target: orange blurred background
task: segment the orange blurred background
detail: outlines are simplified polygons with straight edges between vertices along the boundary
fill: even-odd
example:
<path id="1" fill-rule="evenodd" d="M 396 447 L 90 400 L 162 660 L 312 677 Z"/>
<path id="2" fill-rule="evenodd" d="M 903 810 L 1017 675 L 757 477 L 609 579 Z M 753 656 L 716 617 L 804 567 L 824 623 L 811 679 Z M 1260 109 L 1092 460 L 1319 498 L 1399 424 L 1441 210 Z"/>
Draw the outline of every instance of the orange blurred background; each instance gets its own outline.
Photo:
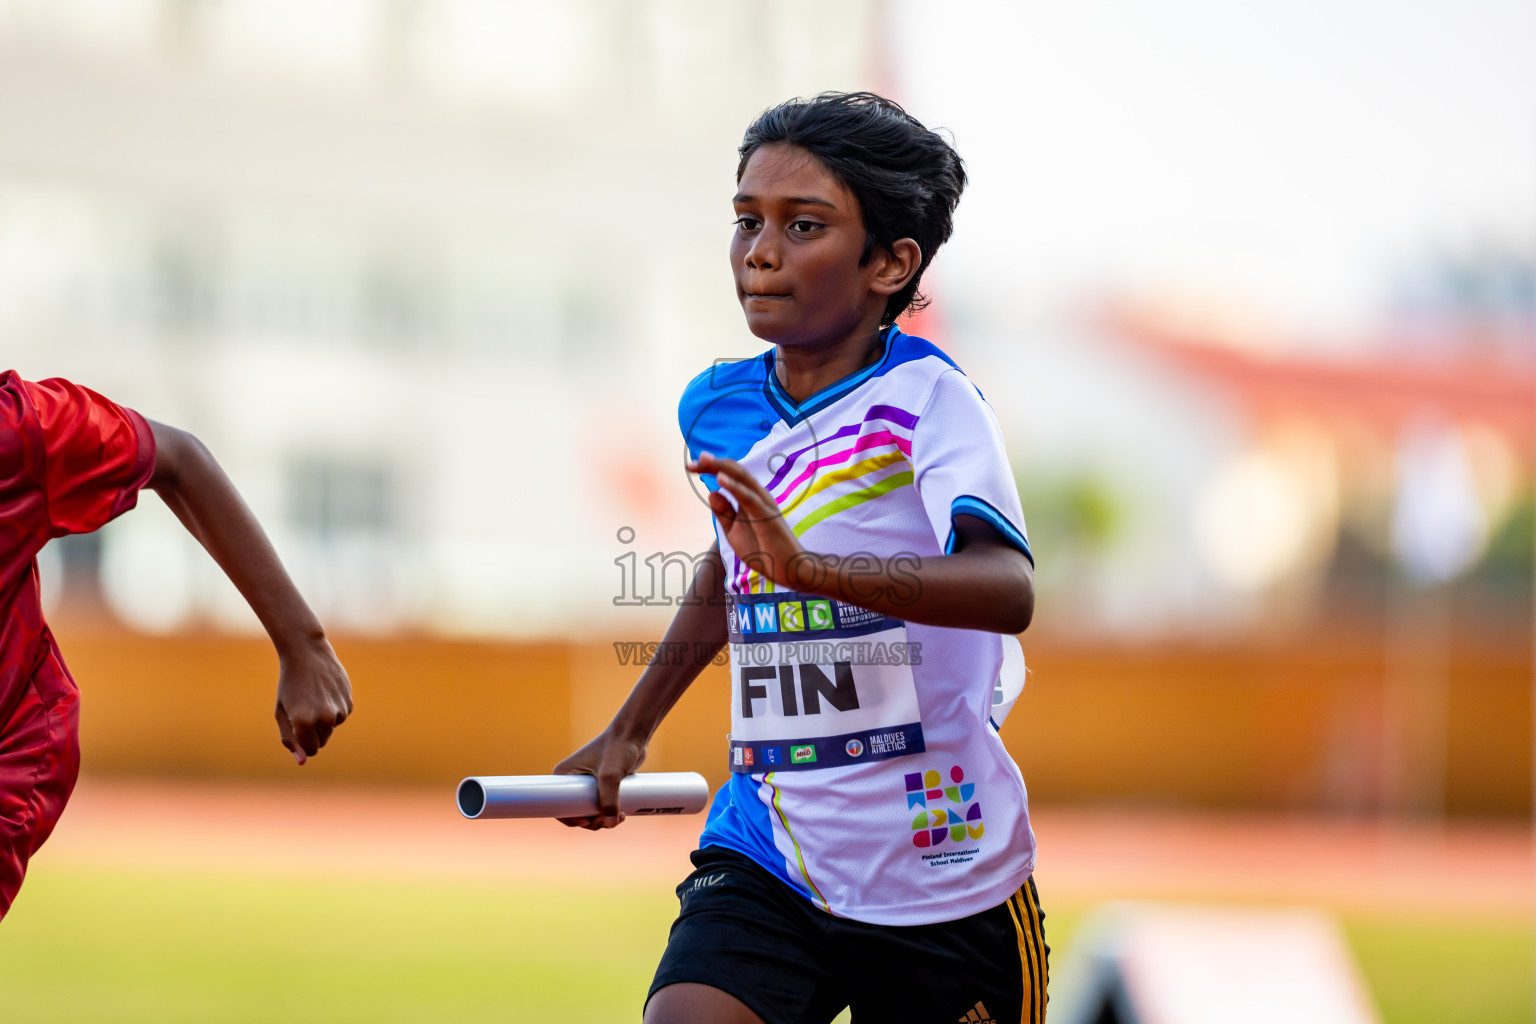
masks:
<path id="1" fill-rule="evenodd" d="M 1466 623 L 1445 655 L 1439 692 L 1394 691 L 1380 638 L 1362 630 L 1330 628 L 1293 645 L 1246 639 L 1199 645 L 1169 641 L 1143 644 L 1030 643 L 1031 681 L 1003 736 L 1025 772 L 1033 801 L 1236 810 L 1522 816 L 1530 804 L 1530 663 L 1522 638 Z M 435 785 L 446 793 L 464 775 L 541 773 L 600 730 L 633 681 L 634 669 L 620 665 L 612 648 L 598 645 L 352 638 L 336 644 L 356 682 L 359 713 L 349 729 L 302 773 L 305 779 Z M 82 725 L 86 772 L 141 777 L 296 780 L 291 764 L 274 755 L 275 733 L 268 719 L 275 659 L 263 642 L 208 634 L 161 641 L 111 629 L 68 628 L 60 632 L 75 672 L 89 683 Z M 729 727 L 727 674 L 711 667 L 676 707 L 652 742 L 648 769 L 704 772 L 715 786 L 725 781 L 724 748 Z"/>

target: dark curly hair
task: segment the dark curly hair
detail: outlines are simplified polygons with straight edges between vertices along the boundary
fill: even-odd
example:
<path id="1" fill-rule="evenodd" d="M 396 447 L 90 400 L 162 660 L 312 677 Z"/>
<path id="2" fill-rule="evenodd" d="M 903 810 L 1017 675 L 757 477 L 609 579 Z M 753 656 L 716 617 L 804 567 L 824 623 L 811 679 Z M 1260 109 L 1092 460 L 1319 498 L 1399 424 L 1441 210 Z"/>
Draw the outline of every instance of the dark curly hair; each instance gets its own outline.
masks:
<path id="1" fill-rule="evenodd" d="M 809 100 L 793 99 L 768 109 L 749 126 L 739 147 L 738 183 L 753 153 L 766 144 L 789 144 L 811 152 L 857 200 L 867 237 L 859 265 L 866 265 L 877 249 L 891 250 L 897 239 L 912 238 L 921 249 L 921 263 L 908 284 L 888 299 L 881 324 L 893 323 L 902 313 L 923 308 L 928 300 L 918 292 L 919 281 L 937 250 L 952 234 L 952 215 L 967 181 L 962 161 L 953 147 L 890 100 L 870 92 L 824 92 Z"/>

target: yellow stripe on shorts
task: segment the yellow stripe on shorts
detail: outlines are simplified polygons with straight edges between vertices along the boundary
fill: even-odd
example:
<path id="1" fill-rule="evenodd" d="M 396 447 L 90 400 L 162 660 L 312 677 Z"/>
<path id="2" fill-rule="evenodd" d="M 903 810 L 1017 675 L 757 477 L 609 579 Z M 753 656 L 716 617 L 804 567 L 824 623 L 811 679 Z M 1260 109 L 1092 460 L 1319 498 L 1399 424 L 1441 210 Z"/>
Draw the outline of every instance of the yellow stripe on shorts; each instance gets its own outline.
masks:
<path id="1" fill-rule="evenodd" d="M 1007 900 L 1007 905 L 1016 930 L 1023 982 L 1020 1024 L 1044 1024 L 1047 1000 L 1048 970 L 1047 948 L 1043 939 L 1043 914 L 1038 905 L 1038 898 L 1031 879 Z"/>

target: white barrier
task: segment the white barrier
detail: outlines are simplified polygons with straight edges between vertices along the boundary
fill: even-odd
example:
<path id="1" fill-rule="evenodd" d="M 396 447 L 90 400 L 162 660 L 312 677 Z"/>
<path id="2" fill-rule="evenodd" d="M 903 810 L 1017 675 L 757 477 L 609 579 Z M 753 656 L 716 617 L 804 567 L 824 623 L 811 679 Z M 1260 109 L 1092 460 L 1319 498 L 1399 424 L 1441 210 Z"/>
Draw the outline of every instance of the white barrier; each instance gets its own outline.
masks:
<path id="1" fill-rule="evenodd" d="M 1112 904 L 1091 914 L 1074 940 L 1072 957 L 1061 965 L 1050 1008 L 1050 1024 L 1320 1024 L 1378 1024 L 1379 1018 L 1337 923 L 1328 914 L 1315 910 L 1245 909 L 1167 904 Z"/>

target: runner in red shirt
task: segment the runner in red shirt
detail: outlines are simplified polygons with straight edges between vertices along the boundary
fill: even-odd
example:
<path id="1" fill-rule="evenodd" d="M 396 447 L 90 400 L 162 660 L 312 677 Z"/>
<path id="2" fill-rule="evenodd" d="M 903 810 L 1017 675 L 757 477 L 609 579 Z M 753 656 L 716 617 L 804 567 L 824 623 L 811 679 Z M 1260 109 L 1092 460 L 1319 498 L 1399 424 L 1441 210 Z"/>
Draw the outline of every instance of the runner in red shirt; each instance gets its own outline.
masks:
<path id="1" fill-rule="evenodd" d="M 319 622 L 289 578 L 262 529 L 212 455 L 191 434 L 147 420 L 93 392 L 60 378 L 28 383 L 10 371 L 0 373 L 0 920 L 6 914 L 23 880 L 27 862 L 52 831 L 73 788 L 79 768 L 78 721 L 79 691 L 42 616 L 36 555 L 50 538 L 93 531 L 135 505 L 140 488 L 152 487 L 219 564 L 256 613 L 276 647 L 280 662 L 275 713 L 282 741 L 300 765 L 316 753 L 352 709 L 349 681 Z"/>

